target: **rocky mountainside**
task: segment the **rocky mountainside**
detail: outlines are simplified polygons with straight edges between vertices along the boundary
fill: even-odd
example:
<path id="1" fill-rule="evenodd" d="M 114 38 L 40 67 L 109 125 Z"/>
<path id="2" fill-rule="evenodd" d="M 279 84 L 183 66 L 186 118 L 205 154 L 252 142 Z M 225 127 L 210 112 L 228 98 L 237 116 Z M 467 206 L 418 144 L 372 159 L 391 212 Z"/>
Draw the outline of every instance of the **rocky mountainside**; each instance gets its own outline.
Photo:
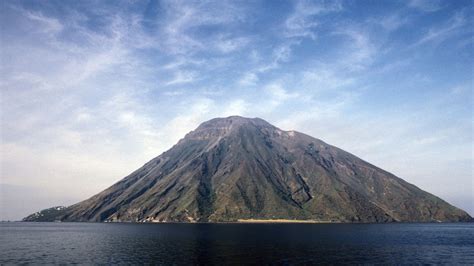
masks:
<path id="1" fill-rule="evenodd" d="M 55 206 L 57 207 L 52 207 L 32 214 L 24 218 L 22 221 L 28 222 L 29 221 L 39 222 L 60 221 L 60 217 L 62 217 L 66 212 L 67 207 L 63 206 Z"/>
<path id="2" fill-rule="evenodd" d="M 234 116 L 226 118 L 217 118 L 203 123 L 195 130 L 189 133 L 168 151 L 153 159 L 137 170 L 102 192 L 86 200 L 69 207 L 53 220 L 72 221 L 111 221 L 156 222 L 207 222 L 236 221 L 242 219 L 288 219 L 343 222 L 399 222 L 468 221 L 472 218 L 465 212 L 385 171 L 323 141 L 295 131 L 283 131 L 258 118 L 252 119 Z"/>

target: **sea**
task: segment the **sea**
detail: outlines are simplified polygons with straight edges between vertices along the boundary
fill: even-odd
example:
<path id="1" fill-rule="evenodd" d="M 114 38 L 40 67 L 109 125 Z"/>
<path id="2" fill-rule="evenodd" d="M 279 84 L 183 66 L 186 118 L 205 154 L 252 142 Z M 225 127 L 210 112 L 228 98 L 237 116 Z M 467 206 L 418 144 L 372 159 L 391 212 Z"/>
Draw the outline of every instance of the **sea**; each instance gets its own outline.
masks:
<path id="1" fill-rule="evenodd" d="M 6 222 L 0 224 L 0 264 L 136 264 L 175 265 L 292 265 L 335 264 L 461 264 L 474 265 L 474 223 L 449 223 L 431 224 L 403 223 L 379 224 L 240 224 L 236 223 L 222 224 L 145 224 L 123 223 L 44 223 Z"/>

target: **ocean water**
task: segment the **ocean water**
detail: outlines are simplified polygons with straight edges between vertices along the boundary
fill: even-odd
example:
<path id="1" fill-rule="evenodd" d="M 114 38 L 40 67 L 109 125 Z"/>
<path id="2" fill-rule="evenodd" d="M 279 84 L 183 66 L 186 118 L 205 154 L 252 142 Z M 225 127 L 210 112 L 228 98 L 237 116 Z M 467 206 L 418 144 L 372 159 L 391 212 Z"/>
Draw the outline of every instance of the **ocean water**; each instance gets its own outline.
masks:
<path id="1" fill-rule="evenodd" d="M 474 223 L 438 224 L 168 224 L 86 223 L 19 223 L 0 223 L 0 264 L 16 264 L 20 263 L 43 264 L 67 264 L 71 263 L 86 264 L 192 264 L 196 265 L 255 264 L 380 264 L 474 264 Z"/>

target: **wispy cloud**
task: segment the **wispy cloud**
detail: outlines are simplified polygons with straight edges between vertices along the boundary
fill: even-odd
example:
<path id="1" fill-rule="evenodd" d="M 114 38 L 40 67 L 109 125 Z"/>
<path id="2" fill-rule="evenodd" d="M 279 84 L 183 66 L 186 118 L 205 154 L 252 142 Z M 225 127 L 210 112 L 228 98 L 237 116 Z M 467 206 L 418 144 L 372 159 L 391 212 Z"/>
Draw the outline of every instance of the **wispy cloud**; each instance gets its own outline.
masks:
<path id="1" fill-rule="evenodd" d="M 285 101 L 292 98 L 298 97 L 300 95 L 297 93 L 291 93 L 286 90 L 278 83 L 274 83 L 266 86 L 265 89 L 275 101 L 280 102 Z"/>
<path id="2" fill-rule="evenodd" d="M 294 38 L 306 38 L 315 39 L 316 35 L 314 31 L 319 24 L 319 23 L 315 16 L 332 12 L 337 12 L 342 10 L 342 3 L 339 1 L 307 1 L 303 0 L 296 2 L 293 13 L 286 19 L 284 24 L 285 28 L 283 32 L 285 37 Z"/>
<path id="3" fill-rule="evenodd" d="M 292 46 L 297 44 L 297 42 L 292 41 L 290 42 L 286 42 L 278 46 L 272 50 L 272 53 L 270 59 L 268 60 L 262 65 L 258 67 L 257 71 L 261 73 L 276 69 L 280 66 L 280 64 L 285 62 L 290 58 L 292 49 Z"/>
<path id="4" fill-rule="evenodd" d="M 418 46 L 430 42 L 437 44 L 443 42 L 448 38 L 455 34 L 466 25 L 467 21 L 463 12 L 461 12 L 454 15 L 447 21 L 441 25 L 436 26 L 432 27 L 423 35 L 421 37 L 413 46 Z"/>
<path id="5" fill-rule="evenodd" d="M 186 133 L 194 129 L 201 123 L 207 119 L 205 118 L 210 118 L 210 114 L 213 109 L 215 105 L 214 101 L 208 98 L 204 97 L 200 97 L 196 99 L 186 100 L 180 104 L 180 109 L 178 112 L 164 127 L 161 131 L 164 137 L 168 137 L 169 145 L 171 145 L 179 140 L 177 139 L 184 137 Z"/>
<path id="6" fill-rule="evenodd" d="M 259 107 L 260 107 L 260 112 L 264 113 L 268 113 L 273 111 L 280 106 L 287 103 L 288 101 L 299 98 L 300 94 L 295 92 L 291 92 L 291 91 L 283 87 L 284 86 L 281 81 L 273 81 L 272 83 L 268 84 L 263 88 L 267 96 L 266 101 L 261 103 Z"/>
<path id="7" fill-rule="evenodd" d="M 48 182 L 52 184 L 70 184 L 73 190 L 80 184 L 88 183 L 91 189 L 76 192 L 90 194 L 96 191 L 95 186 L 104 187 L 129 171 L 126 161 L 137 166 L 141 165 L 140 158 L 145 160 L 148 156 L 142 156 L 148 147 L 157 147 L 157 130 L 145 112 L 136 101 L 140 92 L 129 93 L 135 86 L 140 88 L 143 82 L 134 80 L 142 70 L 132 52 L 137 46 L 130 44 L 128 37 L 140 40 L 137 25 L 128 23 L 118 14 L 105 18 L 110 23 L 104 28 L 105 34 L 88 29 L 77 16 L 71 16 L 69 20 L 60 20 L 45 13 L 14 6 L 10 11 L 15 17 L 20 34 L 32 31 L 36 34 L 24 35 L 19 39 L 12 39 L 5 43 L 5 50 L 16 56 L 5 58 L 6 67 L 2 68 L 1 75 L 5 82 L 1 87 L 2 109 L 2 138 L 2 182 L 46 186 Z M 141 155 L 134 159 L 126 159 L 115 152 L 119 150 L 126 151 L 131 155 L 140 150 Z M 48 175 L 48 179 L 30 179 L 33 170 Z M 20 158 L 32 167 L 23 169 L 18 163 Z M 129 145 L 122 146 L 117 144 L 118 139 L 129 141 Z M 98 176 L 103 177 L 99 183 L 94 179 Z M 105 157 L 111 158 L 106 162 L 100 159 Z M 138 150 L 129 149 L 137 144 Z M 9 174 L 3 176 L 3 171 Z"/>
<path id="8" fill-rule="evenodd" d="M 228 53 L 233 52 L 237 50 L 239 50 L 246 46 L 250 41 L 250 39 L 245 37 L 233 37 L 235 38 L 229 37 L 219 36 L 215 42 L 215 47 L 216 45 L 217 49 L 223 53 Z"/>
<path id="9" fill-rule="evenodd" d="M 441 1 L 439 0 L 411 0 L 409 1 L 408 2 L 408 6 L 414 8 L 415 8 L 424 12 L 432 12 L 440 10 L 443 7 Z"/>
<path id="10" fill-rule="evenodd" d="M 44 16 L 44 15 L 39 12 L 24 11 L 24 15 L 30 20 L 40 24 L 40 27 L 36 28 L 40 31 L 47 34 L 54 35 L 62 31 L 64 27 L 63 26 L 57 19 Z"/>
<path id="11" fill-rule="evenodd" d="M 208 48 L 209 40 L 194 37 L 192 30 L 199 27 L 206 26 L 211 26 L 215 25 L 220 27 L 238 22 L 244 20 L 245 14 L 241 8 L 229 1 L 222 1 L 217 3 L 203 2 L 197 4 L 186 1 L 167 1 L 165 5 L 167 6 L 167 22 L 164 26 L 162 32 L 166 36 L 163 41 L 164 47 L 169 52 L 180 54 L 190 54 Z M 233 45 L 235 46 L 238 40 L 234 40 L 233 44 L 229 39 L 227 44 L 221 43 L 224 48 L 228 48 Z"/>
<path id="12" fill-rule="evenodd" d="M 369 21 L 379 25 L 381 26 L 388 31 L 392 31 L 396 30 L 405 25 L 409 24 L 410 20 L 408 16 L 400 14 L 400 11 L 389 15 L 385 15 L 381 17 L 371 19 Z"/>
<path id="13" fill-rule="evenodd" d="M 346 70 L 351 71 L 357 71 L 364 70 L 367 66 L 371 64 L 374 58 L 377 54 L 377 48 L 375 44 L 370 40 L 370 36 L 364 31 L 359 28 L 348 26 L 350 27 L 345 27 L 334 32 L 334 34 L 344 36 L 348 39 L 347 45 L 347 49 L 341 57 L 344 63 Z"/>
<path id="14" fill-rule="evenodd" d="M 242 99 L 238 99 L 236 100 L 232 100 L 227 106 L 222 113 L 222 117 L 237 115 L 243 116 L 247 116 L 249 113 L 250 106 L 248 102 Z"/>
<path id="15" fill-rule="evenodd" d="M 178 71 L 174 73 L 174 77 L 170 80 L 165 83 L 165 85 L 174 85 L 179 84 L 188 83 L 192 82 L 196 80 L 198 76 L 196 72 L 192 71 Z"/>
<path id="16" fill-rule="evenodd" d="M 245 73 L 239 81 L 239 84 L 243 86 L 255 86 L 258 81 L 258 77 L 256 73 L 248 72 L 246 73 Z"/>
<path id="17" fill-rule="evenodd" d="M 339 66 L 325 65 L 319 65 L 307 70 L 302 73 L 301 82 L 304 86 L 310 88 L 315 92 L 319 92 L 328 90 L 341 89 L 345 87 L 354 83 L 354 78 L 342 73 L 343 69 L 338 69 Z"/>

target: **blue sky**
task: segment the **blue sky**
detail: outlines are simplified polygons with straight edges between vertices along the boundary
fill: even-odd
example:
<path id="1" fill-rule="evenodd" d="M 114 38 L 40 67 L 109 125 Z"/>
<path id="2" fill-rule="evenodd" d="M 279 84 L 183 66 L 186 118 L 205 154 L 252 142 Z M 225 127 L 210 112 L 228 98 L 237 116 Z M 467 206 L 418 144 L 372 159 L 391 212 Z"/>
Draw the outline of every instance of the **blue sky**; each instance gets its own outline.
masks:
<path id="1" fill-rule="evenodd" d="M 0 79 L 1 99 L 1 219 L 18 219 L 35 210 L 55 205 L 67 205 L 86 198 L 102 190 L 169 148 L 189 131 L 210 118 L 234 115 L 262 118 L 283 129 L 302 131 L 348 151 L 474 214 L 473 159 L 473 1 L 411 1 L 0 1 L 1 50 Z"/>

